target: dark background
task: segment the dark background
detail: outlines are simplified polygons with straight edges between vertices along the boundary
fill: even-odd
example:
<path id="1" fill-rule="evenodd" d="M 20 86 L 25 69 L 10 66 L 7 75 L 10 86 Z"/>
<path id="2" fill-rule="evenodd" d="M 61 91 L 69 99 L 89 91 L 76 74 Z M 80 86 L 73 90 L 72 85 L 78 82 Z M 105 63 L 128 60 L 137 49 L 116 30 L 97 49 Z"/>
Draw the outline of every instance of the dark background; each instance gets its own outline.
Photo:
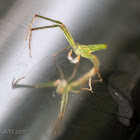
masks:
<path id="1" fill-rule="evenodd" d="M 57 94 L 54 88 L 41 89 L 12 89 L 11 83 L 14 77 L 17 79 L 23 76 L 27 77 L 20 82 L 23 84 L 33 84 L 45 82 L 60 78 L 58 72 L 52 59 L 52 55 L 68 45 L 69 45 L 63 33 L 60 29 L 54 29 L 42 30 L 33 32 L 32 41 L 32 59 L 29 58 L 28 41 L 25 41 L 25 35 L 29 24 L 34 14 L 39 14 L 54 19 L 59 20 L 66 25 L 76 42 L 80 44 L 108 44 L 108 49 L 93 53 L 100 59 L 100 72 L 103 79 L 103 83 L 93 83 L 93 93 L 86 91 L 81 92 L 80 94 L 70 93 L 66 112 L 64 120 L 60 129 L 60 135 L 55 139 L 89 139 L 95 139 L 99 140 L 106 139 L 118 139 L 123 140 L 134 139 L 138 139 L 140 128 L 140 97 L 139 91 L 140 79 L 140 46 L 140 2 L 137 0 L 88 0 L 84 1 L 78 0 L 77 1 L 71 0 L 42 0 L 38 1 L 30 0 L 24 0 L 20 1 L 12 0 L 0 0 L 0 85 L 1 89 L 0 94 L 0 140 L 23 139 L 28 140 L 32 139 L 37 140 L 51 139 L 52 121 L 57 119 L 59 112 L 61 100 L 61 95 Z M 69 78 L 75 65 L 69 63 L 66 57 L 68 52 L 67 50 L 56 58 L 62 69 L 66 78 Z M 86 72 L 93 66 L 90 61 L 82 58 L 78 71 L 75 79 L 82 76 Z M 44 20 L 36 19 L 33 27 L 48 25 L 53 23 Z M 26 134 L 16 134 L 16 130 L 25 130 Z M 15 134 L 10 134 L 13 130 Z"/>

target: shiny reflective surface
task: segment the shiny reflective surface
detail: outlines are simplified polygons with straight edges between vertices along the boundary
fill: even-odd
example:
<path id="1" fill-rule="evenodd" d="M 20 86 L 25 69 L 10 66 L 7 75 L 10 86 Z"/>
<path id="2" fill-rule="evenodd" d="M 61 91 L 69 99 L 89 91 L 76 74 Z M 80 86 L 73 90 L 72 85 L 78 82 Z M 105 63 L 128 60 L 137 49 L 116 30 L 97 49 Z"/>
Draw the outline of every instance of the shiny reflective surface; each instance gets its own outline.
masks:
<path id="1" fill-rule="evenodd" d="M 124 0 L 123 2 L 112 0 L 103 1 L 103 0 L 84 1 L 76 0 L 78 1 L 51 0 L 29 1 L 25 0 L 21 1 L 10 1 L 1 1 L 0 10 L 0 63 L 0 85 L 1 89 L 0 94 L 0 139 L 27 139 L 50 139 L 52 127 L 51 121 L 56 119 L 59 113 L 60 104 L 61 100 L 61 96 L 56 94 L 55 89 L 51 88 L 38 90 L 34 89 L 12 89 L 12 81 L 14 77 L 19 78 L 25 76 L 26 78 L 20 82 L 24 84 L 33 84 L 41 82 L 45 82 L 51 80 L 55 80 L 59 78 L 59 74 L 52 59 L 52 55 L 68 45 L 69 45 L 61 30 L 59 29 L 50 29 L 37 31 L 33 32 L 32 40 L 31 44 L 32 48 L 32 59 L 29 58 L 28 41 L 25 41 L 25 35 L 29 24 L 34 14 L 38 14 L 62 21 L 66 25 L 76 42 L 81 44 L 106 43 L 109 48 L 105 51 L 100 51 L 96 53 L 99 58 L 101 65 L 101 75 L 103 76 L 104 82 L 103 83 L 94 85 L 94 95 L 88 92 L 84 92 L 78 95 L 71 93 L 68 104 L 66 117 L 62 128 L 63 132 L 61 138 L 69 139 L 90 137 L 92 139 L 101 139 L 105 137 L 112 138 L 111 134 L 116 134 L 118 139 L 130 137 L 135 134 L 135 130 L 137 127 L 135 120 L 131 122 L 129 128 L 135 128 L 132 133 L 131 131 L 117 120 L 117 113 L 119 106 L 111 96 L 108 90 L 108 82 L 109 76 L 113 74 L 116 69 L 116 65 L 118 58 L 117 56 L 124 53 L 133 53 L 139 57 L 139 43 L 138 39 L 140 32 L 139 30 L 138 17 L 139 2 L 133 1 L 134 2 Z M 63 69 L 67 78 L 71 74 L 73 67 L 66 58 L 67 51 L 57 57 L 57 60 Z M 88 71 L 92 65 L 88 60 L 82 59 L 77 77 Z M 36 19 L 34 27 L 49 25 L 52 23 L 47 21 Z M 25 130 L 22 134 L 16 135 L 15 130 Z M 8 134 L 4 134 L 5 130 L 11 133 L 14 131 L 14 134 Z M 139 80 L 133 81 L 134 89 L 136 84 Z M 115 115 L 110 115 L 111 112 Z M 120 129 L 121 127 L 122 129 L 122 134 Z M 112 126 L 115 129 L 111 129 Z M 119 130 L 118 133 L 115 131 Z"/>

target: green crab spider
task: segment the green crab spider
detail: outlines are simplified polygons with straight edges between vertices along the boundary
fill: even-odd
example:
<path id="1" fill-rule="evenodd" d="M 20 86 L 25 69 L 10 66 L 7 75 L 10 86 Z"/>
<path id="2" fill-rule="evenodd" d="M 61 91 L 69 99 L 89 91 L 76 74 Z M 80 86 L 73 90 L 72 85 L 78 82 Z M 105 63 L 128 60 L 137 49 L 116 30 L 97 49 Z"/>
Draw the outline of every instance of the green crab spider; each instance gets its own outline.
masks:
<path id="1" fill-rule="evenodd" d="M 59 27 L 64 33 L 64 34 L 66 37 L 70 45 L 70 46 L 67 47 L 63 49 L 57 53 L 52 56 L 54 57 L 56 56 L 65 50 L 67 50 L 67 49 L 72 47 L 72 48 L 68 54 L 67 58 L 69 59 L 71 63 L 76 63 L 80 60 L 80 56 L 88 59 L 93 63 L 95 68 L 99 70 L 99 61 L 96 55 L 93 55 L 92 53 L 99 50 L 106 49 L 107 47 L 107 45 L 106 44 L 102 44 L 86 45 L 81 45 L 75 42 L 73 38 L 66 27 L 63 23 L 57 20 L 52 20 L 54 19 L 49 18 L 39 15 L 35 15 L 31 21 L 27 30 L 26 39 L 26 41 L 29 33 L 29 52 L 30 58 L 31 56 L 31 43 L 32 31 L 38 30 L 42 29 L 53 28 Z M 55 24 L 48 26 L 44 26 L 40 27 L 32 28 L 31 27 L 36 17 L 43 19 L 48 20 L 54 23 L 55 23 Z M 74 58 L 70 55 L 72 55 L 72 52 L 76 52 L 74 53 L 78 56 Z M 102 79 L 99 72 L 98 71 L 98 75 L 100 79 L 101 80 L 97 80 L 100 81 L 101 83 Z M 30 30 L 30 35 L 29 32 Z"/>

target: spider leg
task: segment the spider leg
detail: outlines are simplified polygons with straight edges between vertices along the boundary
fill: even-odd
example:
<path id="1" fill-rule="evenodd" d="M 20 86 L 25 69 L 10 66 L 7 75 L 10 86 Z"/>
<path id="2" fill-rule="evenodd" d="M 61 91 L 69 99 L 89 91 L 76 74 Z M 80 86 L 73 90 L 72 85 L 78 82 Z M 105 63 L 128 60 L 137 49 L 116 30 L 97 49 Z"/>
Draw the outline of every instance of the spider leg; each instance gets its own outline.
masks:
<path id="1" fill-rule="evenodd" d="M 55 54 L 53 55 L 53 59 L 54 58 L 61 53 L 66 50 L 70 48 L 72 46 L 66 46 L 68 47 L 64 48 Z"/>
<path id="2" fill-rule="evenodd" d="M 80 62 L 80 58 L 79 61 L 76 65 L 71 76 L 68 80 L 69 83 L 75 76 L 77 72 L 78 67 Z"/>
<path id="3" fill-rule="evenodd" d="M 35 15 L 31 21 L 31 24 L 30 22 L 29 26 L 27 30 L 26 39 L 27 41 L 27 37 L 29 33 L 29 29 L 30 31 L 29 40 L 29 44 L 30 56 L 31 58 L 31 50 L 30 43 L 31 45 L 30 41 L 31 42 L 32 31 L 35 30 L 49 28 L 60 27 L 58 28 L 62 29 L 68 41 L 73 48 L 76 48 L 77 46 L 73 38 L 66 27 L 62 22 L 48 18 L 43 16 L 37 15 Z M 56 25 L 48 26 L 39 27 L 30 29 L 36 17 L 51 21 L 55 23 L 56 23 Z"/>
<path id="4" fill-rule="evenodd" d="M 68 98 L 68 93 L 64 93 L 62 97 L 61 106 L 59 116 L 57 120 L 54 128 L 52 132 L 53 137 L 54 136 L 58 134 L 58 131 L 60 127 L 60 125 L 64 117 L 65 112 L 67 104 Z"/>
<path id="5" fill-rule="evenodd" d="M 94 82 L 102 82 L 103 80 L 101 77 L 100 73 L 98 71 L 98 75 L 99 79 L 93 80 L 91 81 Z"/>
<path id="6" fill-rule="evenodd" d="M 91 80 L 91 76 L 89 79 L 89 88 L 82 88 L 82 90 L 85 90 L 92 91 Z"/>
<path id="7" fill-rule="evenodd" d="M 51 21 L 55 23 L 62 24 L 60 21 L 55 20 L 45 17 L 41 16 L 36 14 L 36 16 L 35 14 L 31 21 L 31 23 L 30 23 L 28 28 L 27 31 L 25 40 L 27 40 L 27 39 L 29 32 L 30 29 L 32 25 L 33 24 L 36 17 L 40 18 Z"/>
<path id="8" fill-rule="evenodd" d="M 13 80 L 12 84 L 12 88 L 25 88 L 23 87 L 28 88 L 40 88 L 53 87 L 57 86 L 57 85 L 59 81 L 60 80 L 52 81 L 45 83 L 33 85 L 26 85 L 18 84 L 18 82 L 24 78 L 26 77 L 21 77 L 23 78 L 20 78 L 15 81 L 15 77 Z"/>
<path id="9" fill-rule="evenodd" d="M 62 26 L 60 25 L 56 24 L 58 25 L 45 26 L 41 27 L 33 28 L 30 29 L 29 40 L 29 52 L 31 58 L 31 41 L 32 35 L 32 31 L 43 29 L 50 28 L 54 28 Z"/>
<path id="10" fill-rule="evenodd" d="M 93 80 L 93 82 L 98 82 L 96 81 L 102 82 L 103 81 L 100 74 L 99 69 L 99 61 L 96 55 L 90 54 L 86 55 L 88 54 L 85 54 L 82 56 L 90 60 L 94 65 L 94 66 L 98 72 L 97 72 L 99 79 L 100 80 Z"/>
<path id="11" fill-rule="evenodd" d="M 53 57 L 53 59 L 58 70 L 60 74 L 61 79 L 64 79 L 64 75 L 62 69 L 61 68 L 55 59 L 55 57 Z"/>

